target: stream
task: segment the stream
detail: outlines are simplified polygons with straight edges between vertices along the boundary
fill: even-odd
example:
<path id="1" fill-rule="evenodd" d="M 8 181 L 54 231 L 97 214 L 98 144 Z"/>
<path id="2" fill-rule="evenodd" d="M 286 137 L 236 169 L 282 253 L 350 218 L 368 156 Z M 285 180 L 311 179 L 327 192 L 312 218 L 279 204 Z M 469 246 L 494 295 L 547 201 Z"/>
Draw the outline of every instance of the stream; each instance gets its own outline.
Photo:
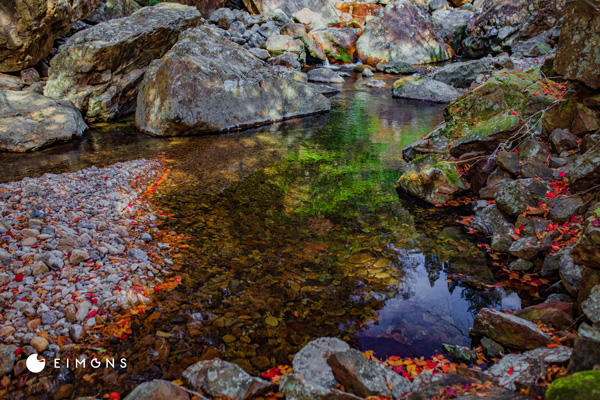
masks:
<path id="1" fill-rule="evenodd" d="M 127 356 L 132 384 L 155 377 L 175 380 L 184 368 L 201 358 L 219 357 L 235 362 L 253 374 L 280 364 L 291 364 L 292 357 L 306 342 L 321 336 L 336 336 L 363 350 L 373 350 L 376 356 L 429 357 L 442 351 L 442 343 L 472 345 L 468 333 L 475 315 L 482 307 L 520 309 L 520 295 L 497 286 L 484 254 L 455 221 L 469 209 L 428 208 L 407 199 L 399 199 L 394 186 L 402 164 L 402 148 L 430 131 L 442 121 L 442 106 L 392 99 L 388 89 L 368 89 L 360 78 L 350 78 L 333 100 L 330 114 L 294 120 L 242 132 L 182 138 L 159 139 L 138 134 L 130 121 L 93 128 L 84 139 L 30 154 L 0 154 L 0 182 L 51 172 L 57 173 L 133 159 L 165 156 L 172 172 L 154 199 L 162 212 L 173 215 L 163 227 L 188 236 L 188 249 L 180 260 L 183 283 L 172 291 L 159 294 L 156 307 L 136 319 L 130 340 L 114 344 L 116 351 Z"/>

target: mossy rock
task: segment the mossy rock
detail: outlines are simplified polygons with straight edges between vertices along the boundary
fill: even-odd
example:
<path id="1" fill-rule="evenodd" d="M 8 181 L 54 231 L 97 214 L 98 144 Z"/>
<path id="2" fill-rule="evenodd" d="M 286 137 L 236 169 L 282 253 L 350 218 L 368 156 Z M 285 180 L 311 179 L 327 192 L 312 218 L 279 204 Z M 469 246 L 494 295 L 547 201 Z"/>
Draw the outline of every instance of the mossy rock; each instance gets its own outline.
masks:
<path id="1" fill-rule="evenodd" d="M 408 194 L 432 204 L 443 204 L 454 198 L 457 194 L 467 189 L 467 187 L 461 179 L 459 175 L 455 164 L 444 161 L 439 161 L 434 164 L 426 165 L 418 169 L 411 169 L 403 174 L 401 176 L 397 182 L 397 188 L 399 192 Z"/>
<path id="2" fill-rule="evenodd" d="M 394 82 L 392 88 L 394 90 L 400 88 L 407 83 L 412 82 L 419 81 L 422 77 L 420 76 L 409 76 L 398 79 Z"/>
<path id="3" fill-rule="evenodd" d="M 593 400 L 600 399 L 600 371 L 594 370 L 589 371 L 583 371 L 575 373 L 566 377 L 555 380 L 549 387 L 545 395 L 546 400 Z"/>

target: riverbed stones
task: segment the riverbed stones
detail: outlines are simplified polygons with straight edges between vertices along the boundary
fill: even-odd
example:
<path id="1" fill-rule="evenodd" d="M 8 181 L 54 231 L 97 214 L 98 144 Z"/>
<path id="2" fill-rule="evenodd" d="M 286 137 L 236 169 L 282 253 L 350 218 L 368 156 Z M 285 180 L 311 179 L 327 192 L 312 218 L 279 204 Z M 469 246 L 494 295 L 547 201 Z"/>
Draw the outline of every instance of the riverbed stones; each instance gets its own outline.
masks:
<path id="1" fill-rule="evenodd" d="M 187 383 L 195 389 L 200 389 L 205 393 L 212 396 L 226 396 L 237 399 L 246 400 L 266 393 L 276 388 L 275 385 L 269 382 L 249 375 L 240 367 L 235 364 L 218 359 L 212 360 L 200 361 L 188 367 L 182 374 Z"/>
<path id="2" fill-rule="evenodd" d="M 128 17 L 107 21 L 76 33 L 60 48 L 58 54 L 52 59 L 49 79 L 44 90 L 45 95 L 53 98 L 70 100 L 89 121 L 102 121 L 111 120 L 134 110 L 137 93 L 137 88 L 149 63 L 153 60 L 159 58 L 176 42 L 181 31 L 200 23 L 201 17 L 196 8 L 174 3 L 161 3 L 152 7 L 144 7 Z"/>
<path id="3" fill-rule="evenodd" d="M 0 344 L 0 376 L 6 375 L 11 372 L 15 364 L 16 358 L 15 351 L 17 350 L 17 346 L 13 345 L 8 345 Z"/>
<path id="4" fill-rule="evenodd" d="M 218 28 L 203 26 L 185 32 L 175 46 L 161 59 L 151 64 L 140 87 L 136 112 L 136 126 L 144 133 L 155 136 L 173 136 L 197 133 L 225 131 L 266 124 L 294 117 L 330 111 L 330 102 L 312 87 L 296 80 L 290 73 L 272 67 L 255 58 L 245 49 L 227 39 Z"/>
<path id="5" fill-rule="evenodd" d="M 590 10 L 590 6 L 582 2 L 570 2 L 567 7 L 554 65 L 555 70 L 566 79 L 581 81 L 590 87 L 596 89 L 600 88 L 600 71 L 598 67 L 600 60 L 600 14 Z"/>
<path id="6" fill-rule="evenodd" d="M 79 111 L 67 102 L 50 99 L 33 92 L 17 91 L 0 91 L 0 150 L 15 152 L 33 151 L 50 145 L 56 142 L 67 141 L 75 137 L 81 136 L 87 127 Z"/>
<path id="7" fill-rule="evenodd" d="M 398 0 L 389 4 L 378 12 L 376 16 L 369 19 L 363 33 L 357 42 L 357 53 L 362 61 L 374 66 L 381 62 L 400 61 L 412 64 L 425 64 L 444 61 L 452 57 L 452 50 L 438 35 L 435 31 L 434 25 L 430 15 L 423 8 L 408 0 Z M 419 35 L 414 34 L 419 31 Z"/>
<path id="8" fill-rule="evenodd" d="M 31 338 L 30 345 L 39 353 L 40 353 L 47 349 L 49 345 L 49 343 L 47 339 L 43 337 L 37 336 L 32 339 Z"/>
<path id="9" fill-rule="evenodd" d="M 571 356 L 572 349 L 564 346 L 558 346 L 554 348 L 538 348 L 519 354 L 509 354 L 505 356 L 486 371 L 488 374 L 496 378 L 501 386 L 511 390 L 516 390 L 518 385 L 522 385 L 527 386 L 534 383 L 539 379 L 546 376 L 548 365 L 554 363 L 564 363 L 568 361 Z"/>
<path id="10" fill-rule="evenodd" d="M 307 76 L 309 81 L 325 83 L 334 83 L 338 84 L 340 83 L 344 83 L 344 78 L 335 71 L 329 68 L 316 68 L 308 71 Z"/>
<path id="11" fill-rule="evenodd" d="M 157 379 L 143 383 L 137 386 L 130 394 L 126 396 L 124 400 L 163 400 L 167 399 L 172 400 L 188 400 L 189 396 L 187 392 L 178 386 L 168 381 Z"/>
<path id="12" fill-rule="evenodd" d="M 537 328 L 537 326 L 531 322 L 511 314 L 508 314 L 495 310 L 484 308 L 476 316 L 470 333 L 474 335 L 485 336 L 507 347 L 522 350 L 527 350 L 545 346 L 551 343 L 551 337 Z"/>
<path id="13" fill-rule="evenodd" d="M 586 299 L 581 303 L 582 310 L 588 319 L 594 323 L 600 323 L 600 285 L 595 285 L 592 289 L 590 293 Z"/>
<path id="14" fill-rule="evenodd" d="M 323 337 L 313 340 L 306 345 L 294 356 L 293 363 L 293 368 L 296 374 L 300 374 L 308 381 L 318 385 L 327 389 L 335 388 L 337 384 L 327 360 L 330 356 L 336 352 L 342 352 L 350 349 L 349 345 L 345 342 L 339 339 L 330 337 Z"/>
<path id="15" fill-rule="evenodd" d="M 33 0 L 25 3 L 19 1 L 3 2 L 2 11 L 3 20 L 0 29 L 0 72 L 11 72 L 18 71 L 34 65 L 50 54 L 54 41 L 69 32 L 74 22 L 89 15 L 100 2 L 100 0 L 83 0 L 77 1 L 59 0 L 55 1 L 39 0 Z"/>

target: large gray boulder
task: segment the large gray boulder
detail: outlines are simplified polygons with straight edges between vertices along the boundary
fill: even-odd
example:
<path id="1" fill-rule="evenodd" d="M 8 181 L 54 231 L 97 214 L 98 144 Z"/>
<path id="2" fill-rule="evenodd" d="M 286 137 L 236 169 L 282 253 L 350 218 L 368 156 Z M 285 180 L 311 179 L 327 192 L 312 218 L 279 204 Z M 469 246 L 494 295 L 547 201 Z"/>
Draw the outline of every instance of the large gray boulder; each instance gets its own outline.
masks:
<path id="1" fill-rule="evenodd" d="M 526 211 L 527 207 L 537 207 L 539 202 L 544 200 L 547 192 L 550 191 L 550 187 L 547 183 L 541 182 L 534 178 L 527 178 L 525 179 L 519 179 L 512 181 L 504 181 L 499 183 L 497 192 L 495 194 L 495 199 L 499 209 L 504 212 L 510 215 L 516 216 Z"/>
<path id="2" fill-rule="evenodd" d="M 23 91 L 0 91 L 0 150 L 15 152 L 22 152 L 36 150 L 60 141 L 67 141 L 77 136 L 81 136 L 87 127 L 79 111 L 67 102 L 57 101 L 33 92 Z"/>
<path id="3" fill-rule="evenodd" d="M 357 42 L 357 51 L 360 59 L 364 62 L 374 66 L 381 62 L 390 62 L 400 61 L 412 64 L 426 64 L 448 60 L 452 55 L 452 50 L 435 31 L 434 25 L 430 15 L 420 6 L 409 0 L 396 0 L 379 11 L 377 15 L 369 19 L 362 35 Z"/>
<path id="4" fill-rule="evenodd" d="M 472 19 L 475 14 L 471 11 L 462 9 L 454 9 L 437 10 L 432 13 L 432 18 L 437 27 L 438 31 L 444 39 L 449 40 L 453 39 L 456 33 L 467 26 L 468 22 Z"/>
<path id="5" fill-rule="evenodd" d="M 162 400 L 166 399 L 173 400 L 189 400 L 189 396 L 187 392 L 178 386 L 168 381 L 157 379 L 156 380 L 145 382 L 137 386 L 130 394 L 126 396 L 124 400 Z"/>
<path id="6" fill-rule="evenodd" d="M 182 374 L 187 383 L 196 390 L 201 390 L 206 394 L 212 396 L 223 396 L 235 399 L 245 400 L 262 395 L 276 388 L 275 385 L 269 382 L 252 376 L 245 372 L 242 368 L 235 364 L 218 359 L 212 360 L 200 361 L 188 367 Z"/>
<path id="7" fill-rule="evenodd" d="M 443 82 L 435 80 L 426 76 L 411 76 L 399 79 L 394 83 L 392 93 L 393 97 L 416 100 L 440 103 L 448 103 L 457 99 L 462 94 L 457 89 Z"/>
<path id="8" fill-rule="evenodd" d="M 93 11 L 101 0 L 56 0 L 52 1 L 42 0 L 7 0 L 0 2 L 0 72 L 13 72 L 32 66 L 50 54 L 54 41 L 69 32 L 74 22 L 84 18 Z"/>
<path id="9" fill-rule="evenodd" d="M 485 63 L 479 60 L 473 60 L 469 61 L 459 62 L 449 64 L 439 68 L 431 75 L 432 78 L 458 88 L 469 88 L 480 74 L 487 74 L 491 72 L 491 68 Z"/>
<path id="10" fill-rule="evenodd" d="M 186 31 L 176 45 L 161 59 L 151 64 L 140 87 L 136 112 L 136 125 L 142 132 L 156 136 L 172 136 L 203 132 L 225 131 L 260 125 L 295 117 L 328 111 L 330 107 L 329 101 L 311 86 L 295 80 L 290 72 L 272 67 L 256 58 L 245 49 L 227 39 L 219 28 L 204 26 Z"/>
<path id="11" fill-rule="evenodd" d="M 114 19 L 81 31 L 72 36 L 65 45 L 61 46 L 58 54 L 52 59 L 49 79 L 44 91 L 45 95 L 53 98 L 70 100 L 84 115 L 89 121 L 110 120 L 134 110 L 137 88 L 149 63 L 153 60 L 161 57 L 177 40 L 181 31 L 198 24 L 202 18 L 196 8 L 174 3 L 162 3 L 156 6 L 143 8 L 126 18 Z"/>

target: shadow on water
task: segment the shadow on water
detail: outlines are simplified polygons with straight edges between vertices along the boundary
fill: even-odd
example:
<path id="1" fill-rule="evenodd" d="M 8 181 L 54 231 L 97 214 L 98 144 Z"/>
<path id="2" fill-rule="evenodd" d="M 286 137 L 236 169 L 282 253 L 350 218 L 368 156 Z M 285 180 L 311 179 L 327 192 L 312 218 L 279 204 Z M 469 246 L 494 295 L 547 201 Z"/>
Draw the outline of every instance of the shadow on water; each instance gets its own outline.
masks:
<path id="1" fill-rule="evenodd" d="M 520 298 L 499 288 L 482 289 L 446 278 L 455 274 L 470 275 L 478 282 L 494 283 L 483 254 L 453 223 L 456 216 L 439 210 L 427 210 L 398 199 L 394 185 L 402 161 L 401 148 L 428 132 L 441 121 L 441 106 L 390 99 L 388 91 L 349 87 L 333 99 L 332 113 L 239 133 L 188 138 L 161 139 L 141 137 L 128 126 L 118 128 L 118 135 L 97 129 L 82 142 L 27 156 L 0 155 L 0 161 L 12 167 L 0 180 L 66 170 L 164 154 L 170 159 L 171 175 L 155 199 L 163 212 L 175 215 L 163 227 L 188 235 L 190 248 L 182 264 L 183 284 L 173 291 L 159 294 L 159 303 L 149 312 L 135 320 L 132 339 L 117 345 L 116 351 L 128 357 L 129 388 L 135 382 L 152 377 L 175 378 L 188 365 L 202 358 L 223 357 L 255 373 L 278 364 L 289 364 L 294 353 L 312 339 L 321 336 L 337 336 L 364 350 L 373 349 L 377 355 L 428 356 L 441 350 L 441 342 L 469 345 L 468 330 L 478 309 L 489 306 L 520 308 Z"/>

